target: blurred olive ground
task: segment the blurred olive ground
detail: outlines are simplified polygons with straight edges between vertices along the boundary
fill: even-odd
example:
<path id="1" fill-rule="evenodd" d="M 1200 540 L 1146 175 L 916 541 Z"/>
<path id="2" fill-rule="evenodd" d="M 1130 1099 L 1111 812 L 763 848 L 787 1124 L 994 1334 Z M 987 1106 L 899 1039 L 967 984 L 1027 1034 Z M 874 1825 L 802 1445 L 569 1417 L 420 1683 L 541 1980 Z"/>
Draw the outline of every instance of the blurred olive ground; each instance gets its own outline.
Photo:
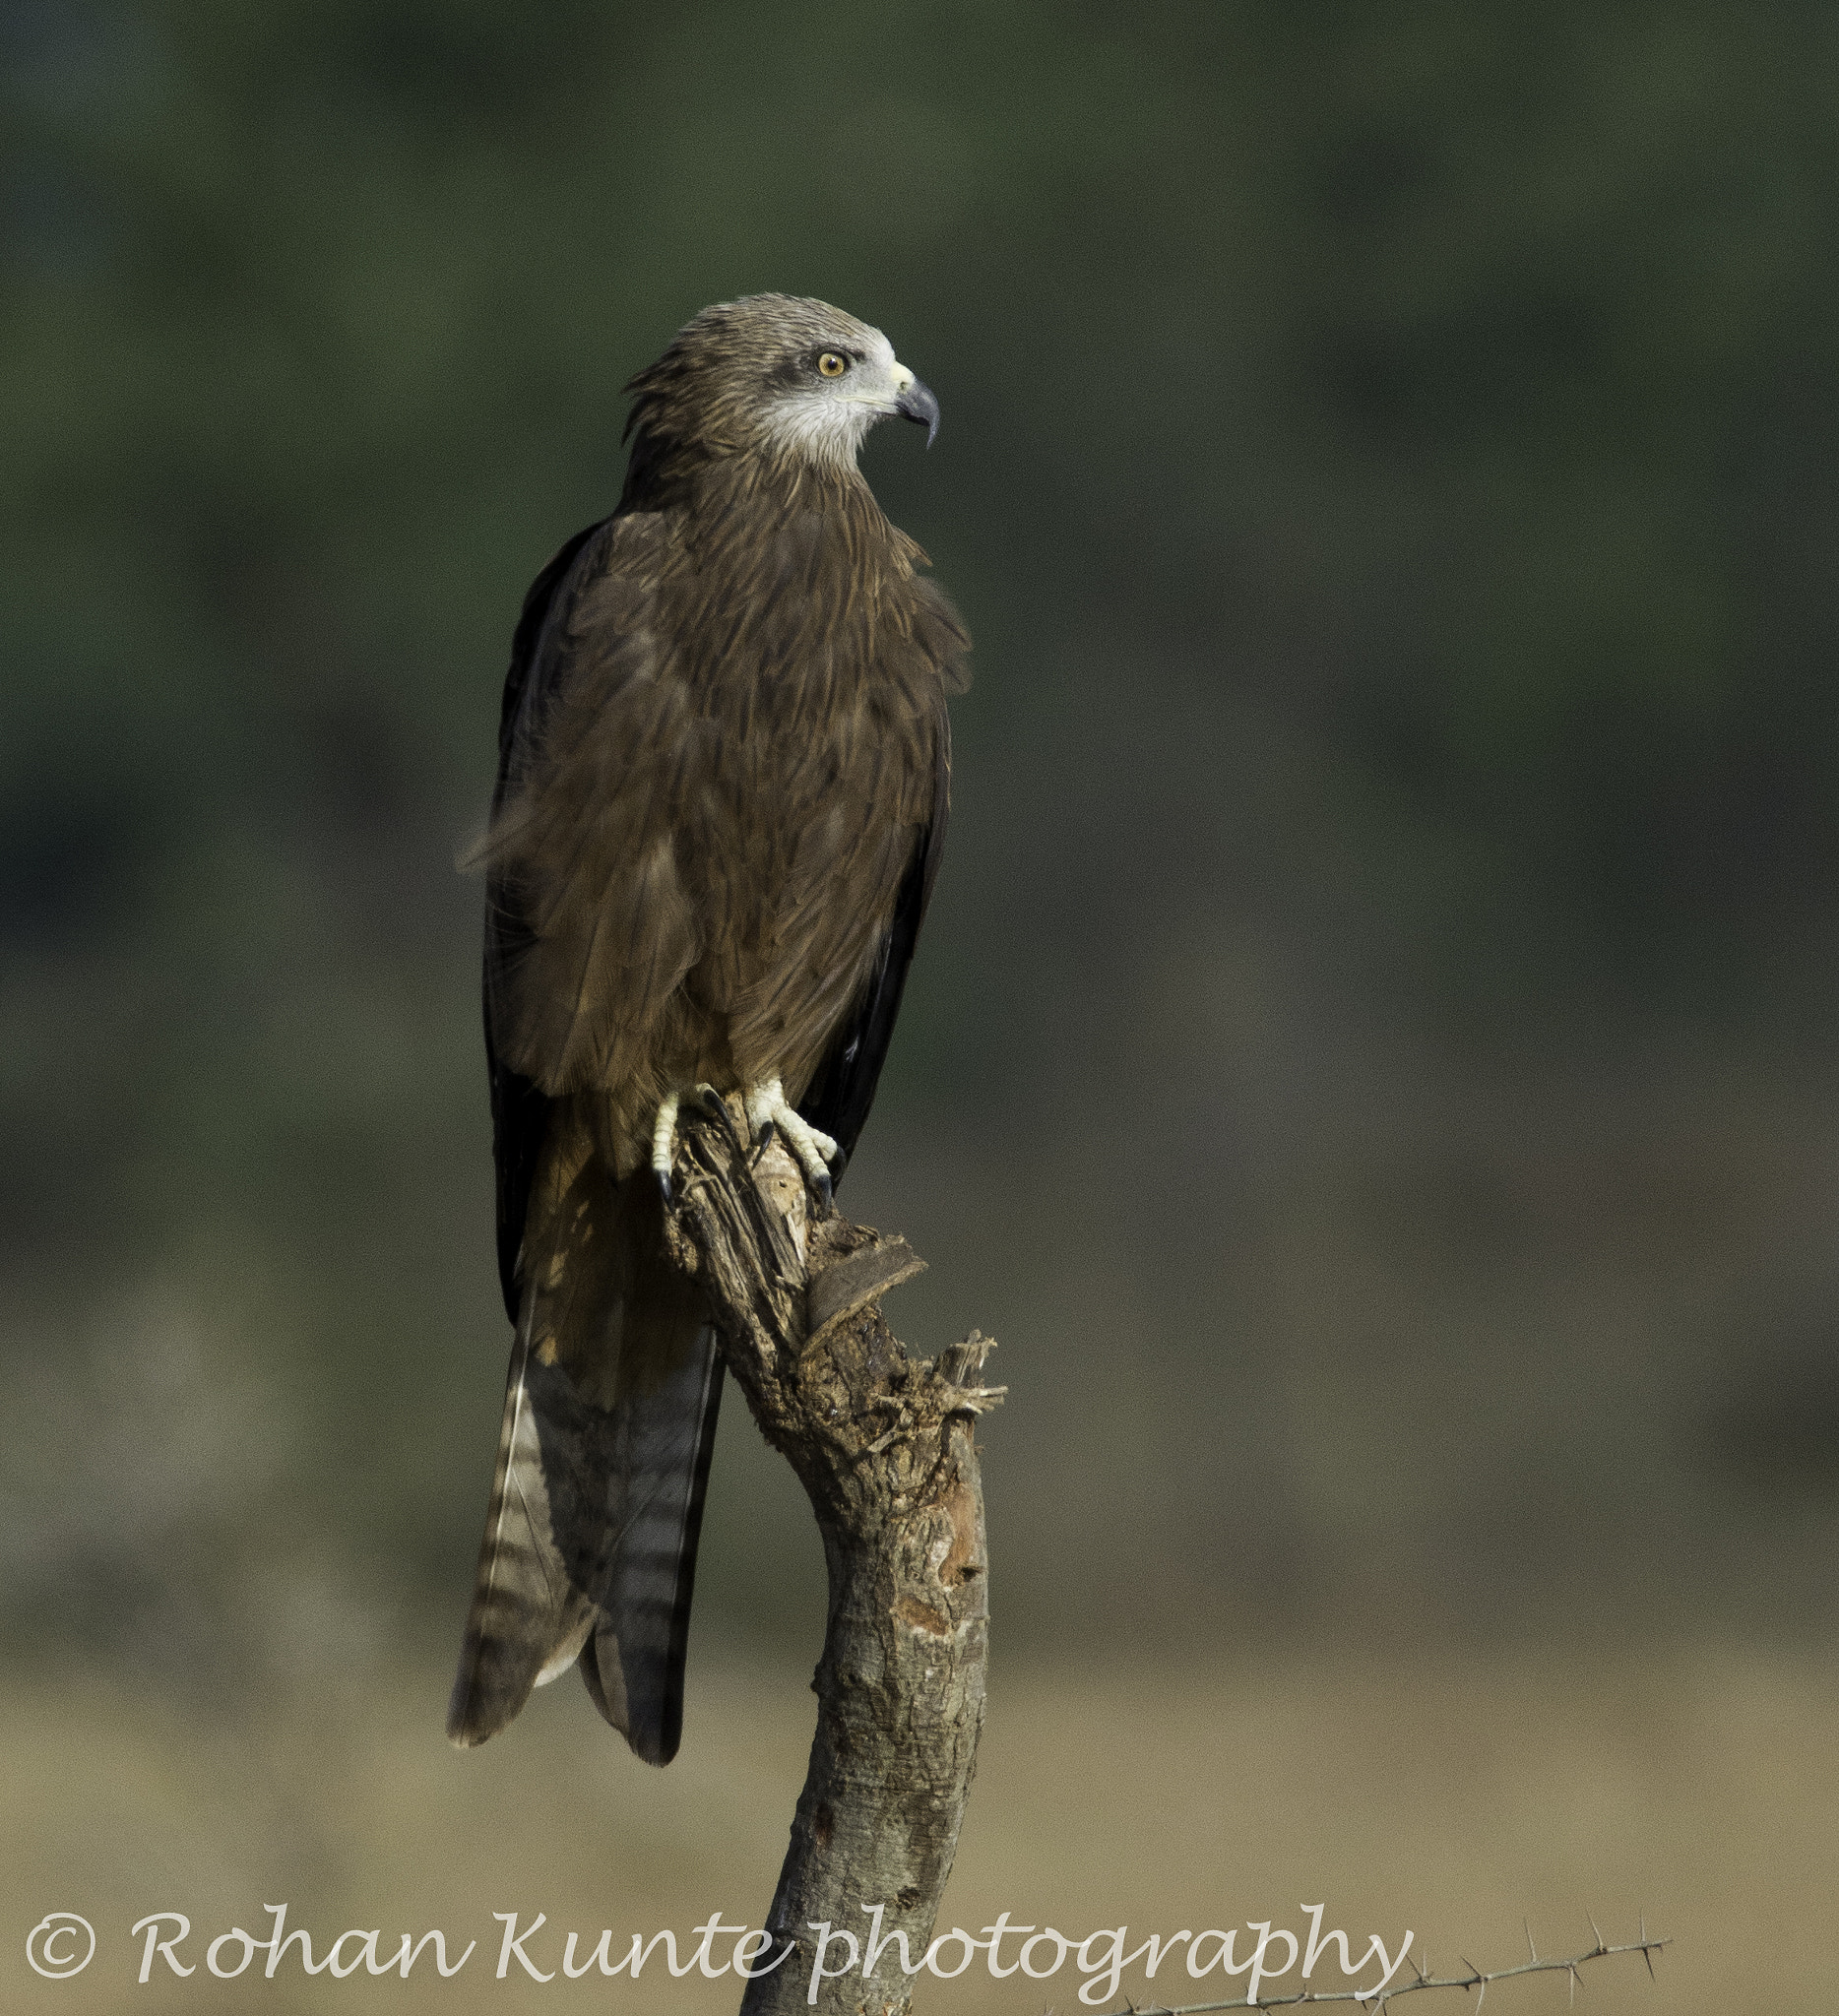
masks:
<path id="1" fill-rule="evenodd" d="M 1524 1956 L 1523 1916 L 1545 1953 L 1590 1944 L 1589 1912 L 1616 1940 L 1647 1924 L 1676 1938 L 1652 1985 L 1637 1958 L 1596 1962 L 1579 1993 L 1598 2014 L 1821 2010 L 1839 1787 L 1839 1681 L 1830 1659 L 1682 1643 L 1640 1651 L 1450 1657 L 1433 1651 L 1261 1661 L 1231 1671 L 1117 1660 L 1109 1674 L 997 1665 L 978 1779 L 942 1923 L 1051 1922 L 1075 1935 L 1123 1922 L 1144 1930 L 1300 1921 L 1299 1902 L 1325 1902 L 1325 1924 L 1393 1941 L 1407 1925 L 1437 1966 L 1509 1964 Z M 92 1682 L 14 1679 L 5 1690 L 10 1810 L 0 1882 L 20 1913 L 78 1909 L 97 1923 L 104 1950 L 79 1983 L 38 1983 L 14 1952 L 2 1959 L 7 2008 L 82 2011 L 374 2006 L 442 2009 L 627 2006 L 693 2015 L 734 2007 L 732 1984 L 665 1979 L 656 1960 L 641 1984 L 496 1982 L 496 1909 L 598 1934 L 759 1918 L 775 1877 L 811 1724 L 801 1669 L 764 1657 L 694 1673 L 683 1753 L 665 1774 L 638 1767 L 603 1732 L 572 1680 L 547 1691 L 507 1737 L 463 1757 L 440 1739 L 441 1669 L 349 1673 L 342 1688 L 210 1724 Z M 322 1938 L 349 1925 L 447 1930 L 481 1941 L 466 1972 L 447 1981 L 186 1982 L 137 1987 L 125 1927 L 146 1911 L 180 1907 L 201 1930 L 265 1926 L 260 1906 L 281 1900 Z M 920 2007 L 967 2012 L 1079 2008 L 1072 1963 L 1051 1982 L 926 1984 Z M 1553 1976 L 1496 1986 L 1490 2008 L 1555 2011 L 1565 1984 Z M 1210 1999 L 1177 1969 L 1175 2001 Z M 1471 2008 L 1452 1991 L 1413 2006 Z"/>

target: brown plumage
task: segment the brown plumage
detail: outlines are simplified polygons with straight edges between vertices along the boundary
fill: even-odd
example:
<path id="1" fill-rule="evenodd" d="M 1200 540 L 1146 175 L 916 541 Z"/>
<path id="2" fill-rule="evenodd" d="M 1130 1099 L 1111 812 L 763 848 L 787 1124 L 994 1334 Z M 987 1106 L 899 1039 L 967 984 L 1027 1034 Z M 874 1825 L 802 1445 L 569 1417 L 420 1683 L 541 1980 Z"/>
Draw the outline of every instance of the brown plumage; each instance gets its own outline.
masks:
<path id="1" fill-rule="evenodd" d="M 937 406 L 876 332 L 823 303 L 769 294 L 707 309 L 633 385 L 632 457 L 618 511 L 566 544 L 531 590 L 512 649 L 492 823 L 478 854 L 488 872 L 485 1012 L 498 1173 L 500 1271 L 516 1334 L 496 1479 L 448 1731 L 459 1743 L 482 1741 L 577 1655 L 595 1701 L 643 1757 L 663 1763 L 675 1752 L 694 1552 L 721 1386 L 720 1360 L 697 1292 L 664 1262 L 652 1134 L 662 1101 L 702 1084 L 736 1092 L 783 1081 L 784 1098 L 848 1156 L 868 1110 L 943 840 L 950 769 L 945 694 L 962 686 L 968 638 L 913 542 L 886 521 L 855 464 L 872 420 L 892 413 L 936 424 Z"/>

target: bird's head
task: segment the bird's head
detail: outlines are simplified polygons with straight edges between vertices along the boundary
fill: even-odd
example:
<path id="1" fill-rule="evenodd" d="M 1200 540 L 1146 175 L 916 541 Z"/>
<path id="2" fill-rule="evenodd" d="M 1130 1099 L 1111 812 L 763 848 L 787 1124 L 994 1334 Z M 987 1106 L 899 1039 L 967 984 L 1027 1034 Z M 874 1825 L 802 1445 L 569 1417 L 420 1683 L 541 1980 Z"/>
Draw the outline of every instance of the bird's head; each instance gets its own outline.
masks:
<path id="1" fill-rule="evenodd" d="M 660 445 L 698 447 L 712 454 L 756 453 L 837 469 L 852 468 L 870 425 L 893 415 L 927 425 L 929 443 L 938 426 L 939 409 L 933 394 L 897 357 L 883 333 L 819 300 L 764 293 L 711 306 L 685 325 L 660 361 L 630 382 L 637 399 L 628 428 Z"/>

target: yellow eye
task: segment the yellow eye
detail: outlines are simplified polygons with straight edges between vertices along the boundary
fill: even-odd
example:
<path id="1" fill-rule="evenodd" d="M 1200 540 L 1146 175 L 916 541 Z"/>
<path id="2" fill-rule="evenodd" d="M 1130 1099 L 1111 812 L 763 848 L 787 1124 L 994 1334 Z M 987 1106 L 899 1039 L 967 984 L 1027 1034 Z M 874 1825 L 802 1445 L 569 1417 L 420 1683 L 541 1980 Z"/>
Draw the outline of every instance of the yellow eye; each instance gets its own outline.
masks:
<path id="1" fill-rule="evenodd" d="M 821 353 L 817 361 L 817 367 L 821 375 L 833 379 L 842 376 L 848 368 L 846 359 L 834 350 Z"/>

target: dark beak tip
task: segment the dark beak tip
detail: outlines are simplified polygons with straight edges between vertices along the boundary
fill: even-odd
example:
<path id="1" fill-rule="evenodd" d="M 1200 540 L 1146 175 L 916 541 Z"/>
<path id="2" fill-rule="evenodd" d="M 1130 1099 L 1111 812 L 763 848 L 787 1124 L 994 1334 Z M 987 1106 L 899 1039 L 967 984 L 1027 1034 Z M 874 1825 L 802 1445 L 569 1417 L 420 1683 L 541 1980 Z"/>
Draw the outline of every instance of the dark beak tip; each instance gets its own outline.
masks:
<path id="1" fill-rule="evenodd" d="M 936 397 L 920 381 L 916 380 L 899 398 L 897 410 L 903 418 L 927 426 L 927 448 L 931 446 L 939 428 L 940 410 Z"/>

